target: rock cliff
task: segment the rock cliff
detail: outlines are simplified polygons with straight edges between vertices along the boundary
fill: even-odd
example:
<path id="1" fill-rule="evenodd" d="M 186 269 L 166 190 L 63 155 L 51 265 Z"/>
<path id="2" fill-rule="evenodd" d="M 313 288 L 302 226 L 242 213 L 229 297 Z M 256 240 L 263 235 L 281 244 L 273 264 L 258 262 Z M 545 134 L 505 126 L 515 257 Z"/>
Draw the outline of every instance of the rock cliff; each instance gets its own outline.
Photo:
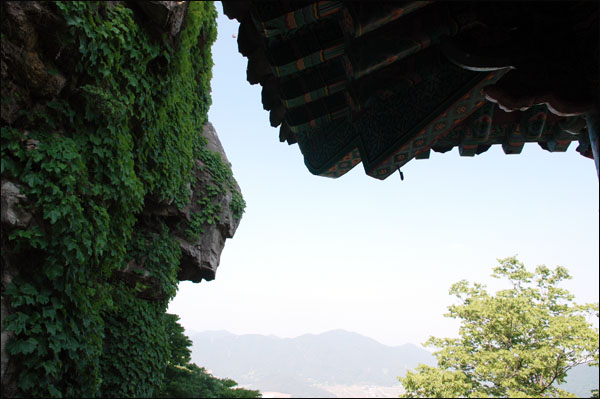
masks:
<path id="1" fill-rule="evenodd" d="M 236 182 L 232 180 L 232 184 L 224 187 L 222 191 L 209 200 L 217 211 L 215 223 L 204 226 L 202 234 L 198 235 L 195 239 L 191 239 L 180 231 L 174 230 L 182 251 L 182 256 L 178 277 L 180 281 L 187 280 L 199 283 L 202 279 L 209 281 L 214 279 L 220 260 L 220 256 L 227 238 L 232 238 L 240 222 L 240 218 L 234 207 L 234 195 L 242 193 Z M 172 203 L 157 202 L 154 198 L 147 198 L 142 215 L 146 217 L 157 216 L 174 225 L 180 221 L 191 222 L 195 214 L 203 211 L 206 207 L 202 200 L 208 188 L 214 186 L 216 180 L 205 160 L 195 158 L 194 163 L 193 175 L 196 183 L 190 187 L 191 202 L 181 209 Z M 229 164 L 227 157 L 212 123 L 207 122 L 202 129 L 202 135 L 207 141 L 205 152 L 219 155 L 225 165 Z"/>
<path id="2" fill-rule="evenodd" d="M 161 382 L 169 351 L 169 339 L 165 334 L 163 319 L 168 301 L 175 295 L 178 280 L 213 280 L 226 239 L 234 236 L 245 206 L 219 138 L 206 116 L 210 105 L 211 45 L 217 35 L 214 4 L 167 1 L 53 2 L 2 2 L 1 105 L 2 145 L 1 215 L 2 275 L 2 392 L 3 396 L 149 396 Z"/>

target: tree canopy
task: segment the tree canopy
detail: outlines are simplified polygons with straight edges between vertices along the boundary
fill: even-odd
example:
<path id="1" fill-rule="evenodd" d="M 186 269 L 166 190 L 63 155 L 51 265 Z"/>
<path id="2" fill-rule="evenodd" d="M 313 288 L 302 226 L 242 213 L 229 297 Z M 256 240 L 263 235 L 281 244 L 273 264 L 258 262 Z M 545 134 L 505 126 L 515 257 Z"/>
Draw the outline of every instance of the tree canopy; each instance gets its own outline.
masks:
<path id="1" fill-rule="evenodd" d="M 598 316 L 598 303 L 581 305 L 575 303 L 573 294 L 557 285 L 562 281 L 571 278 L 564 267 L 558 266 L 553 270 L 543 265 L 531 272 L 515 257 L 497 260 L 500 264 L 493 269 L 493 277 L 508 280 L 513 288 L 498 291 L 495 295 L 490 295 L 484 285 L 463 280 L 451 286 L 450 294 L 458 298 L 459 303 L 449 306 L 449 312 L 444 316 L 460 320 L 459 338 L 431 338 L 424 344 L 439 349 L 435 354 L 438 363 L 437 367 L 421 365 L 399 378 L 406 391 L 402 397 L 563 397 L 574 396 L 556 386 L 565 381 L 568 371 L 576 365 L 583 364 L 598 367 L 599 345 L 599 331 L 590 321 Z"/>

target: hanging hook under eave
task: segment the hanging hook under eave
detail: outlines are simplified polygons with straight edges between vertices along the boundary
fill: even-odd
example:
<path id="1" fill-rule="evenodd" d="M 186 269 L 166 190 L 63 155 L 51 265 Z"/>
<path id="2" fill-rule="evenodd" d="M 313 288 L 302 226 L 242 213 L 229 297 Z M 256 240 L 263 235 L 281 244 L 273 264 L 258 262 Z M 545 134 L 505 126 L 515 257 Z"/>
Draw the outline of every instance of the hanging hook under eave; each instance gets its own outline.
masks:
<path id="1" fill-rule="evenodd" d="M 399 175 L 402 182 L 404 180 L 404 176 L 400 169 L 398 169 Z"/>
<path id="2" fill-rule="evenodd" d="M 600 130 L 600 122 L 597 108 L 595 110 L 586 113 L 585 116 L 587 124 L 587 128 L 588 132 L 593 155 L 596 168 L 599 179 L 600 179 L 600 168 L 599 164 L 600 156 L 600 136 L 599 138 Z"/>

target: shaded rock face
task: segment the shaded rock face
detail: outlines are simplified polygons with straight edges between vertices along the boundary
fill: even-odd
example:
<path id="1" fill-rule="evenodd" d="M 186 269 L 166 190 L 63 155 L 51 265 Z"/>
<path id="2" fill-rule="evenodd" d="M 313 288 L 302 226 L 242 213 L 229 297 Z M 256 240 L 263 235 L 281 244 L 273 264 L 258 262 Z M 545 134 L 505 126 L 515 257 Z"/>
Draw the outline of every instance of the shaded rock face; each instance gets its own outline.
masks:
<path id="1" fill-rule="evenodd" d="M 150 1 L 136 0 L 134 2 L 143 12 L 151 23 L 154 24 L 156 29 L 167 32 L 169 33 L 171 37 L 175 37 L 180 31 L 188 9 L 188 4 L 183 1 Z"/>
<path id="2" fill-rule="evenodd" d="M 6 30 L 10 34 L 2 36 L 1 71 L 2 82 L 1 91 L 2 98 L 1 113 L 2 121 L 9 124 L 14 122 L 17 118 L 21 109 L 31 108 L 35 105 L 36 97 L 51 98 L 59 94 L 66 84 L 66 78 L 54 68 L 55 64 L 63 62 L 65 54 L 61 54 L 59 44 L 52 40 L 53 35 L 49 34 L 52 29 L 61 30 L 66 29 L 66 25 L 46 4 L 38 2 L 5 2 L 2 6 L 2 25 L 6 24 Z M 42 44 L 40 36 L 45 38 Z"/>
<path id="3" fill-rule="evenodd" d="M 27 227 L 32 217 L 32 214 L 23 209 L 20 203 L 26 203 L 27 201 L 26 197 L 20 192 L 20 188 L 14 183 L 10 181 L 2 179 L 1 186 L 1 217 L 2 225 L 5 225 L 13 227 Z"/>
<path id="4" fill-rule="evenodd" d="M 182 250 L 182 257 L 178 279 L 199 282 L 203 279 L 209 281 L 214 279 L 223 249 L 227 238 L 232 238 L 240 223 L 240 219 L 234 217 L 230 205 L 233 195 L 233 190 L 241 191 L 237 185 L 233 189 L 225 186 L 225 193 L 217 195 L 212 201 L 216 208 L 220 210 L 216 218 L 217 223 L 204 225 L 204 232 L 198 241 L 191 241 L 182 231 L 176 234 Z M 198 200 L 203 197 L 206 187 L 213 184 L 213 178 L 206 166 L 201 160 L 196 159 L 194 170 L 194 185 L 190 187 L 192 201 L 180 211 L 174 204 L 167 204 L 159 202 L 151 198 L 147 198 L 143 215 L 161 217 L 171 226 L 182 220 L 190 222 L 194 213 L 201 211 L 202 206 L 198 204 Z M 202 134 L 207 140 L 207 148 L 211 151 L 220 155 L 225 164 L 229 163 L 213 125 L 209 122 L 203 127 Z"/>

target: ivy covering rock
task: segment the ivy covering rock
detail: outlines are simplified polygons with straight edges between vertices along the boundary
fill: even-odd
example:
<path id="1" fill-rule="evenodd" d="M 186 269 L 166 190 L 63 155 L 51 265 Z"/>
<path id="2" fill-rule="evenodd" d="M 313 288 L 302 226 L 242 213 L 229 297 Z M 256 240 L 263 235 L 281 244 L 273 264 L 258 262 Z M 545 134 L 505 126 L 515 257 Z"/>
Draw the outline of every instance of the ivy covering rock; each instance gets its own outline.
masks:
<path id="1" fill-rule="evenodd" d="M 2 2 L 2 108 L 1 112 L 2 194 L 2 396 L 43 397 L 151 397 L 162 382 L 171 353 L 165 315 L 168 302 L 176 293 L 178 280 L 213 279 L 225 239 L 234 235 L 245 205 L 224 154 L 213 151 L 202 133 L 210 103 L 211 56 L 210 48 L 216 37 L 216 10 L 211 2 L 82 2 Z"/>

